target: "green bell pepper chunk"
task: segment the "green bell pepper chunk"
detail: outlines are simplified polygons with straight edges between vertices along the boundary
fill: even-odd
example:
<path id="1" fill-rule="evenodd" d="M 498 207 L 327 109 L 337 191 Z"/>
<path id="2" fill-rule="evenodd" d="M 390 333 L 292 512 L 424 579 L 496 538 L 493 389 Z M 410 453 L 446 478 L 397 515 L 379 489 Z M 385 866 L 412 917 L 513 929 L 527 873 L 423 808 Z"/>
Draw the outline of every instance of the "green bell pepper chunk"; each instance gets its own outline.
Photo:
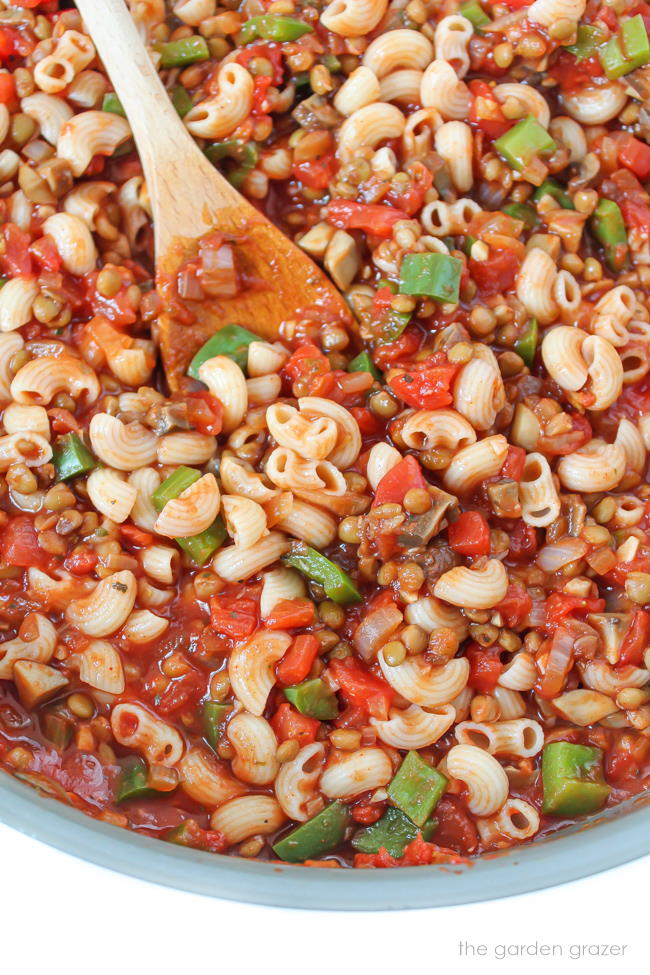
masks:
<path id="1" fill-rule="evenodd" d="M 284 693 L 288 701 L 303 715 L 323 721 L 331 720 L 338 716 L 338 702 L 335 694 L 319 677 L 294 686 L 285 688 Z"/>
<path id="2" fill-rule="evenodd" d="M 522 221 L 527 229 L 532 230 L 536 228 L 540 222 L 536 209 L 528 204 L 518 203 L 512 203 L 502 206 L 501 211 L 515 219 Z"/>
<path id="3" fill-rule="evenodd" d="M 545 195 L 549 195 L 558 202 L 563 209 L 574 210 L 575 207 L 571 198 L 565 191 L 563 187 L 554 180 L 549 179 L 543 182 L 533 195 L 533 200 L 538 203 Z"/>
<path id="4" fill-rule="evenodd" d="M 519 172 L 523 172 L 530 164 L 535 157 L 552 154 L 556 149 L 556 144 L 546 130 L 533 116 L 529 115 L 514 126 L 494 142 L 494 148 L 503 159 L 514 169 Z"/>
<path id="5" fill-rule="evenodd" d="M 383 311 L 377 325 L 373 324 L 372 329 L 374 338 L 377 344 L 384 344 L 394 342 L 405 330 L 411 319 L 411 312 L 399 312 L 391 307 L 387 307 Z"/>
<path id="6" fill-rule="evenodd" d="M 596 52 L 605 39 L 605 32 L 598 26 L 594 24 L 579 24 L 577 30 L 577 36 L 576 43 L 568 46 L 564 49 L 576 57 L 578 62 L 591 58 Z"/>
<path id="7" fill-rule="evenodd" d="M 199 35 L 193 35 L 178 40 L 159 44 L 155 46 L 155 50 L 160 53 L 160 67 L 164 69 L 176 67 L 183 67 L 210 59 L 210 52 L 206 39 Z"/>
<path id="8" fill-rule="evenodd" d="M 202 725 L 204 738 L 215 751 L 222 734 L 222 726 L 224 721 L 228 714 L 232 709 L 233 705 L 210 700 L 204 702 L 202 714 Z"/>
<path id="9" fill-rule="evenodd" d="M 246 44 L 251 41 L 259 38 L 270 41 L 283 42 L 296 40 L 305 34 L 314 31 L 311 26 L 300 20 L 286 16 L 268 14 L 251 18 L 243 26 L 238 36 L 238 41 L 242 44 Z"/>
<path id="10" fill-rule="evenodd" d="M 348 806 L 338 800 L 333 802 L 310 820 L 294 829 L 273 845 L 273 850 L 280 859 L 293 863 L 297 863 L 316 858 L 334 850 L 343 842 L 346 830 L 351 821 Z"/>
<path id="11" fill-rule="evenodd" d="M 160 794 L 148 785 L 148 772 L 146 764 L 141 759 L 128 759 L 123 766 L 118 781 L 115 802 L 120 803 L 131 799 L 152 797 Z"/>
<path id="12" fill-rule="evenodd" d="M 167 832 L 164 837 L 165 842 L 169 842 L 178 845 L 189 848 L 200 848 L 200 829 L 194 819 L 187 819 Z"/>
<path id="13" fill-rule="evenodd" d="M 86 474 L 97 467 L 97 461 L 76 433 L 68 433 L 58 439 L 54 444 L 52 461 L 56 470 L 57 476 L 60 481 L 66 481 Z"/>
<path id="14" fill-rule="evenodd" d="M 483 9 L 478 0 L 469 0 L 461 6 L 458 13 L 471 22 L 477 34 L 482 34 L 481 28 L 492 22 L 491 19 Z"/>
<path id="15" fill-rule="evenodd" d="M 155 508 L 160 513 L 168 502 L 176 498 L 193 484 L 201 477 L 201 473 L 195 469 L 184 466 L 180 466 L 168 477 L 162 483 L 154 492 L 152 496 L 152 501 Z"/>
<path id="16" fill-rule="evenodd" d="M 590 226 L 594 235 L 604 248 L 606 261 L 611 270 L 618 272 L 626 266 L 628 254 L 627 233 L 622 214 L 618 204 L 611 200 L 600 198 L 591 218 Z"/>
<path id="17" fill-rule="evenodd" d="M 577 816 L 594 812 L 601 808 L 607 800 L 610 790 L 603 777 L 602 764 L 603 753 L 599 748 L 575 744 L 564 741 L 556 741 L 544 746 L 542 761 L 543 801 L 542 810 L 545 814 L 572 818 Z"/>
<path id="18" fill-rule="evenodd" d="M 381 374 L 372 360 L 369 353 L 364 350 L 355 357 L 347 364 L 347 372 L 369 372 L 375 380 L 381 381 Z"/>
<path id="19" fill-rule="evenodd" d="M 102 103 L 102 111 L 118 115 L 122 117 L 126 118 L 126 113 L 116 92 L 107 92 L 104 96 Z"/>
<path id="20" fill-rule="evenodd" d="M 190 363 L 187 374 L 193 378 L 199 380 L 199 368 L 206 361 L 216 356 L 225 356 L 232 359 L 246 375 L 248 347 L 253 341 L 260 341 L 260 337 L 238 325 L 231 324 L 225 326 L 214 334 L 197 352 Z"/>
<path id="21" fill-rule="evenodd" d="M 478 238 L 471 235 L 467 234 L 464 238 L 462 245 L 462 249 L 465 254 L 468 258 L 471 257 L 471 251 L 473 244 L 477 242 Z"/>
<path id="22" fill-rule="evenodd" d="M 401 857 L 404 853 L 406 846 L 417 838 L 417 833 L 421 832 L 423 839 L 429 841 L 438 824 L 436 820 L 432 820 L 426 823 L 420 828 L 413 823 L 407 815 L 397 809 L 389 807 L 381 818 L 375 823 L 357 832 L 351 842 L 352 847 L 358 852 L 371 854 L 379 852 L 382 847 L 393 857 Z"/>
<path id="23" fill-rule="evenodd" d="M 259 151 L 255 142 L 246 142 L 239 140 L 226 140 L 219 142 L 212 143 L 204 148 L 204 153 L 210 162 L 214 165 L 225 159 L 230 159 L 239 164 L 242 169 L 253 169 L 259 157 Z"/>
<path id="24" fill-rule="evenodd" d="M 172 90 L 171 99 L 173 106 L 180 118 L 184 118 L 189 112 L 193 106 L 192 98 L 185 88 L 181 85 L 177 83 Z"/>
<path id="25" fill-rule="evenodd" d="M 528 367 L 532 367 L 538 342 L 538 338 L 539 332 L 537 320 L 533 318 L 527 323 L 522 334 L 515 344 L 514 348 L 516 352 L 523 360 Z"/>
<path id="26" fill-rule="evenodd" d="M 203 565 L 221 545 L 225 539 L 227 533 L 222 518 L 218 515 L 213 524 L 202 532 L 194 536 L 176 539 L 177 544 L 185 551 L 196 564 Z M 180 466 L 156 489 L 152 496 L 152 501 L 157 511 L 162 511 L 167 502 L 177 497 L 198 480 L 202 476 L 200 472 L 192 468 Z"/>
<path id="27" fill-rule="evenodd" d="M 42 712 L 40 718 L 40 728 L 43 736 L 55 746 L 59 750 L 63 750 L 69 746 L 72 740 L 74 732 L 74 724 L 71 718 L 61 712 L 51 709 Z"/>
<path id="28" fill-rule="evenodd" d="M 445 776 L 426 762 L 416 751 L 409 751 L 388 788 L 388 797 L 396 807 L 418 826 L 423 826 L 431 814 L 445 790 L 448 782 Z"/>
<path id="29" fill-rule="evenodd" d="M 460 259 L 445 254 L 435 253 L 408 254 L 402 259 L 401 270 L 400 293 L 409 295 L 428 296 L 439 302 L 457 304 L 459 300 L 459 288 L 462 271 L 462 263 Z"/>
<path id="30" fill-rule="evenodd" d="M 343 605 L 361 601 L 362 597 L 347 573 L 332 561 L 314 549 L 299 542 L 282 560 L 285 564 L 297 569 L 310 579 L 318 583 L 323 587 L 328 598 Z"/>
<path id="31" fill-rule="evenodd" d="M 650 42 L 642 15 L 638 15 L 624 20 L 618 34 L 601 47 L 598 52 L 600 61 L 605 73 L 610 80 L 616 79 L 650 62 Z"/>

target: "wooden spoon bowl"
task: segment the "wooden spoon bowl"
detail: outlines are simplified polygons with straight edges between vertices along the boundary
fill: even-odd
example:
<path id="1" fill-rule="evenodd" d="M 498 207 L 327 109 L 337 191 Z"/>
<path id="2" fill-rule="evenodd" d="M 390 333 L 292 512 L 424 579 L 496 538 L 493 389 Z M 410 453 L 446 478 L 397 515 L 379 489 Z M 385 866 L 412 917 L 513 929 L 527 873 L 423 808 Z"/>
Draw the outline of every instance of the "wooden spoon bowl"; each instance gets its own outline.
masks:
<path id="1" fill-rule="evenodd" d="M 77 6 L 128 117 L 144 171 L 152 207 L 155 238 L 157 284 L 165 306 L 155 329 L 170 389 L 178 389 L 193 354 L 215 331 L 229 323 L 239 324 L 269 340 L 277 339 L 282 322 L 307 319 L 321 323 L 334 322 L 352 326 L 351 314 L 341 294 L 319 268 L 275 226 L 238 193 L 205 157 L 179 118 L 139 36 L 123 0 L 76 0 Z M 179 270 L 197 256 L 200 240 L 215 231 L 233 241 L 241 287 L 233 297 L 191 301 L 183 298 L 183 315 L 177 314 L 178 301 L 171 300 Z"/>

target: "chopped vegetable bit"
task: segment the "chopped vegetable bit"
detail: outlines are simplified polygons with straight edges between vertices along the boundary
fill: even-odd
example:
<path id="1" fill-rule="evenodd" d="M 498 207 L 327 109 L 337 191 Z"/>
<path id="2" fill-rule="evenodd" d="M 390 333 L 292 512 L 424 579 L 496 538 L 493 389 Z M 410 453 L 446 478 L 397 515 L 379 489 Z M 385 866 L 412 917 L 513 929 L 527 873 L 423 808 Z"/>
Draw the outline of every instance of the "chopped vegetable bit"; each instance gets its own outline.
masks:
<path id="1" fill-rule="evenodd" d="M 555 142 L 544 127 L 531 115 L 523 119 L 501 136 L 494 143 L 494 148 L 503 159 L 514 169 L 519 172 L 525 171 L 536 157 L 551 155 L 557 147 Z"/>
<path id="2" fill-rule="evenodd" d="M 218 515 L 212 525 L 197 535 L 176 539 L 177 544 L 188 554 L 195 564 L 200 565 L 204 564 L 221 545 L 226 538 L 227 532 L 221 516 Z M 193 468 L 179 466 L 156 490 L 152 496 L 152 501 L 157 511 L 161 512 L 168 501 L 178 497 L 201 477 L 201 473 Z"/>
<path id="3" fill-rule="evenodd" d="M 118 804 L 133 799 L 149 798 L 160 794 L 148 784 L 148 771 L 145 762 L 139 759 L 131 758 L 124 762 L 118 781 L 115 800 Z"/>
<path id="4" fill-rule="evenodd" d="M 313 31 L 313 27 L 303 21 L 290 17 L 270 14 L 250 18 L 243 26 L 238 36 L 238 40 L 244 44 L 256 39 L 261 39 L 283 43 L 296 40 L 305 34 Z"/>
<path id="5" fill-rule="evenodd" d="M 284 691 L 285 697 L 302 714 L 322 721 L 334 719 L 338 714 L 338 703 L 335 694 L 322 679 L 316 678 L 292 687 L 287 687 Z"/>
<path id="6" fill-rule="evenodd" d="M 347 372 L 369 372 L 376 381 L 381 381 L 381 374 L 375 365 L 367 351 L 364 351 L 360 353 L 348 363 Z"/>
<path id="7" fill-rule="evenodd" d="M 297 569 L 309 578 L 323 586 L 327 597 L 340 604 L 347 604 L 361 601 L 361 595 L 347 573 L 333 562 L 314 549 L 300 543 L 295 546 L 291 552 L 283 557 L 283 563 Z"/>
<path id="8" fill-rule="evenodd" d="M 591 229 L 595 237 L 603 246 L 607 263 L 611 270 L 617 272 L 623 269 L 627 263 L 628 254 L 627 233 L 621 210 L 616 202 L 606 199 L 600 199 L 593 213 L 590 224 Z"/>
<path id="9" fill-rule="evenodd" d="M 650 42 L 642 15 L 638 14 L 633 17 L 623 21 L 619 32 L 598 50 L 599 58 L 606 75 L 612 81 L 650 62 Z"/>
<path id="10" fill-rule="evenodd" d="M 430 840 L 438 824 L 436 819 L 424 824 L 420 827 L 413 823 L 410 818 L 398 809 L 389 807 L 381 818 L 375 823 L 356 833 L 351 842 L 352 847 L 359 853 L 378 853 L 383 847 L 391 856 L 398 857 L 402 856 L 407 845 L 417 838 L 419 832 L 424 840 Z"/>
<path id="11" fill-rule="evenodd" d="M 490 23 L 491 19 L 483 9 L 478 0 L 468 0 L 468 2 L 462 4 L 458 12 L 462 16 L 471 22 L 475 30 L 478 34 L 482 33 L 481 28 Z"/>
<path id="12" fill-rule="evenodd" d="M 53 447 L 53 455 L 52 460 L 59 480 L 64 481 L 85 475 L 97 467 L 97 461 L 89 450 L 75 433 L 68 433 L 57 440 Z"/>
<path id="13" fill-rule="evenodd" d="M 525 327 L 520 337 L 516 342 L 514 347 L 516 352 L 523 360 L 528 367 L 532 367 L 538 342 L 538 335 L 539 331 L 538 327 L 537 320 L 532 318 Z"/>
<path id="14" fill-rule="evenodd" d="M 228 715 L 232 710 L 231 704 L 209 700 L 204 703 L 202 717 L 203 733 L 206 740 L 214 750 L 215 749 L 221 737 L 223 724 Z"/>
<path id="15" fill-rule="evenodd" d="M 254 341 L 260 341 L 260 337 L 238 325 L 232 324 L 225 326 L 213 335 L 195 354 L 188 367 L 187 374 L 194 379 L 200 379 L 199 368 L 206 361 L 217 356 L 225 356 L 232 359 L 246 373 L 248 346 Z"/>
<path id="16" fill-rule="evenodd" d="M 185 67 L 194 63 L 210 59 L 210 53 L 207 41 L 199 34 L 177 40 L 155 45 L 155 49 L 160 55 L 160 67 L 164 69 L 176 67 Z"/>
<path id="17" fill-rule="evenodd" d="M 602 751 L 598 748 L 561 741 L 548 743 L 544 748 L 542 759 L 542 773 L 544 796 L 542 811 L 548 815 L 571 817 L 595 812 L 604 805 L 609 795 L 610 789 L 604 780 L 602 769 Z"/>
<path id="18" fill-rule="evenodd" d="M 402 261 L 401 270 L 400 293 L 405 294 L 431 297 L 440 302 L 458 304 L 460 281 L 462 273 L 462 263 L 460 259 L 445 254 L 433 253 L 424 254 L 406 254 Z"/>
<path id="19" fill-rule="evenodd" d="M 449 783 L 445 776 L 429 764 L 415 751 L 410 750 L 388 788 L 388 794 L 390 801 L 418 826 L 424 826 Z"/>
<path id="20" fill-rule="evenodd" d="M 338 800 L 333 802 L 307 822 L 294 829 L 274 844 L 273 849 L 278 857 L 288 862 L 301 862 L 321 856 L 335 849 L 342 843 L 351 820 L 348 806 Z"/>

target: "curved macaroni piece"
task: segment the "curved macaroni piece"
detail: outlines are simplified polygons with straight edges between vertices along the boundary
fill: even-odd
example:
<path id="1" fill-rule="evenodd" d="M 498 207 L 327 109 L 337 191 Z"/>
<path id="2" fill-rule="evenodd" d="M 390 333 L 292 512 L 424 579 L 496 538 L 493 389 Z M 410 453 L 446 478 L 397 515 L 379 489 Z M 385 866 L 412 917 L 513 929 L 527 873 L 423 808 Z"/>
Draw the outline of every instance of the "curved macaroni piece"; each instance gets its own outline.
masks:
<path id="1" fill-rule="evenodd" d="M 436 26 L 434 38 L 435 58 L 446 61 L 453 67 L 459 78 L 465 77 L 469 69 L 470 63 L 468 48 L 469 42 L 474 33 L 474 27 L 468 19 L 459 14 L 451 14 L 441 19 Z"/>
<path id="2" fill-rule="evenodd" d="M 170 500 L 165 504 L 156 521 L 154 529 L 157 534 L 171 538 L 186 538 L 199 534 L 211 526 L 220 510 L 221 500 L 218 484 L 213 474 L 205 474 L 177 497 Z"/>
<path id="3" fill-rule="evenodd" d="M 618 485 L 625 473 L 626 465 L 626 455 L 622 446 L 615 444 L 608 444 L 599 439 L 594 439 L 578 450 L 561 458 L 557 468 L 557 473 L 563 486 L 570 490 L 588 493 L 611 490 Z"/>
<path id="4" fill-rule="evenodd" d="M 181 760 L 184 750 L 184 742 L 178 731 L 170 725 L 155 716 L 141 705 L 129 702 L 115 705 L 110 718 L 112 732 L 119 744 L 137 751 L 144 755 L 149 763 L 161 764 L 170 767 L 174 766 Z"/>
<path id="5" fill-rule="evenodd" d="M 455 733 L 458 744 L 473 745 L 486 749 L 491 755 L 506 755 L 521 758 L 529 758 L 539 754 L 544 745 L 544 731 L 539 722 L 526 718 L 520 718 L 515 720 L 494 722 L 463 721 L 455 726 Z"/>
<path id="6" fill-rule="evenodd" d="M 453 458 L 443 476 L 443 480 L 446 488 L 456 495 L 469 492 L 474 489 L 479 482 L 499 473 L 506 458 L 508 450 L 508 442 L 504 436 L 499 434 L 474 443 L 460 450 Z"/>
<path id="7" fill-rule="evenodd" d="M 137 498 L 137 488 L 125 481 L 123 477 L 115 471 L 108 468 L 100 468 L 93 471 L 88 478 L 87 485 L 88 496 L 96 509 L 116 523 L 123 523 L 129 516 Z"/>
<path id="8" fill-rule="evenodd" d="M 468 119 L 471 103 L 471 94 L 465 83 L 459 77 L 451 64 L 444 60 L 436 59 L 429 64 L 422 76 L 420 86 L 420 102 L 423 107 L 436 109 L 445 121 L 450 120 L 462 121 Z"/>
<path id="9" fill-rule="evenodd" d="M 453 630 L 462 642 L 468 635 L 468 622 L 461 612 L 456 608 L 444 603 L 432 596 L 424 596 L 407 605 L 405 609 L 405 618 L 408 623 L 417 625 L 427 633 L 431 633 L 435 630 L 443 627 Z"/>
<path id="10" fill-rule="evenodd" d="M 45 664 L 49 662 L 53 655 L 57 645 L 57 633 L 51 622 L 44 616 L 38 613 L 30 613 L 24 619 L 19 630 L 19 635 L 14 639 L 0 643 L 0 680 L 13 680 L 13 668 L 16 661 L 27 660 Z"/>
<path id="11" fill-rule="evenodd" d="M 408 657 L 403 663 L 396 666 L 389 666 L 385 660 L 381 649 L 377 658 L 385 678 L 395 691 L 408 701 L 423 708 L 434 709 L 451 703 L 466 686 L 469 676 L 469 664 L 466 658 L 454 658 L 442 666 L 435 666 L 427 662 L 422 655 Z"/>
<path id="12" fill-rule="evenodd" d="M 32 319 L 33 304 L 39 293 L 39 287 L 36 279 L 25 276 L 17 276 L 6 282 L 0 292 L 0 332 L 11 332 L 25 325 Z"/>
<path id="13" fill-rule="evenodd" d="M 472 131 L 469 125 L 460 121 L 449 121 L 440 126 L 435 133 L 435 148 L 437 153 L 446 163 L 450 173 L 453 184 L 460 193 L 466 193 L 473 185 L 474 179 L 472 162 L 473 154 L 473 142 Z"/>
<path id="14" fill-rule="evenodd" d="M 104 637 L 115 633 L 126 621 L 133 608 L 136 599 L 137 585 L 135 576 L 129 569 L 114 573 L 102 580 L 89 595 L 71 601 L 66 610 L 66 620 L 87 635 L 95 637 Z"/>
<path id="15" fill-rule="evenodd" d="M 318 797 L 317 784 L 325 757 L 324 745 L 318 741 L 303 746 L 293 760 L 282 764 L 276 777 L 274 787 L 277 800 L 288 818 L 298 822 L 306 822 L 309 818 L 308 809 Z"/>
<path id="16" fill-rule="evenodd" d="M 420 32 L 404 28 L 390 31 L 380 35 L 371 42 L 365 52 L 363 59 L 363 65 L 371 69 L 380 80 L 397 69 L 413 69 L 424 70 L 432 60 L 434 55 L 433 47 L 430 41 Z"/>
<path id="17" fill-rule="evenodd" d="M 509 783 L 505 771 L 498 761 L 486 751 L 473 745 L 462 744 L 451 747 L 446 757 L 446 765 L 450 775 L 464 783 L 468 793 L 467 804 L 472 814 L 483 817 L 493 815 L 502 807 L 508 797 Z"/>
<path id="18" fill-rule="evenodd" d="M 320 550 L 332 543 L 337 533 L 337 522 L 329 515 L 314 506 L 294 498 L 291 511 L 279 522 L 277 527 L 305 542 L 309 545 Z"/>
<path id="19" fill-rule="evenodd" d="M 249 578 L 281 558 L 289 549 L 291 544 L 285 535 L 281 532 L 273 531 L 263 537 L 256 545 L 249 549 L 244 549 L 235 545 L 228 547 L 217 552 L 212 563 L 214 571 L 222 578 L 229 582 L 238 582 Z"/>
<path id="20" fill-rule="evenodd" d="M 456 716 L 456 709 L 450 704 L 441 707 L 435 712 L 429 712 L 412 703 L 406 710 L 391 709 L 388 720 L 382 721 L 370 716 L 370 723 L 383 743 L 399 749 L 417 749 L 430 746 L 440 739 L 454 723 Z"/>
<path id="21" fill-rule="evenodd" d="M 161 436 L 157 444 L 157 461 L 164 466 L 171 466 L 180 464 L 191 465 L 202 465 L 210 461 L 216 452 L 217 443 L 215 437 L 194 431 L 171 433 Z"/>
<path id="22" fill-rule="evenodd" d="M 154 468 L 148 467 L 142 467 L 128 475 L 128 481 L 136 490 L 136 497 L 131 512 L 131 519 L 135 525 L 145 531 L 154 532 L 158 513 L 151 499 L 153 494 L 161 482 L 160 476 Z"/>
<path id="23" fill-rule="evenodd" d="M 523 115 L 532 115 L 545 129 L 549 128 L 551 116 L 549 105 L 541 92 L 530 85 L 517 83 L 503 83 L 495 86 L 492 90 L 493 95 L 502 105 L 509 99 L 514 99 L 524 111 Z"/>
<path id="24" fill-rule="evenodd" d="M 628 96 L 625 87 L 617 81 L 594 88 L 585 87 L 572 92 L 564 92 L 561 99 L 563 105 L 571 118 L 586 126 L 603 124 L 619 116 L 627 102 Z"/>
<path id="25" fill-rule="evenodd" d="M 211 828 L 222 833 L 229 845 L 237 844 L 253 836 L 269 835 L 276 832 L 284 823 L 286 818 L 284 812 L 275 798 L 265 795 L 250 795 L 232 799 L 222 805 L 211 815 Z"/>
<path id="26" fill-rule="evenodd" d="M 233 690 L 237 698 L 252 715 L 261 716 L 264 710 L 268 696 L 275 683 L 274 665 L 280 660 L 290 646 L 292 639 L 288 633 L 279 630 L 258 633 L 243 645 L 234 648 L 229 659 L 228 673 Z"/>
<path id="27" fill-rule="evenodd" d="M 321 24 L 329 30 L 342 37 L 351 38 L 364 37 L 377 26 L 384 15 L 388 5 L 388 0 L 332 0 L 321 13 L 320 20 Z"/>
<path id="28" fill-rule="evenodd" d="M 383 477 L 398 464 L 402 461 L 402 457 L 397 449 L 386 443 L 378 443 L 373 445 L 368 456 L 366 477 L 373 490 L 376 490 L 377 486 Z"/>
<path id="29" fill-rule="evenodd" d="M 97 155 L 110 156 L 131 136 L 131 129 L 126 119 L 116 114 L 94 110 L 75 115 L 62 125 L 57 143 L 57 156 L 69 162 L 74 176 L 79 177 L 86 171 L 93 157 Z"/>
<path id="30" fill-rule="evenodd" d="M 280 768 L 280 764 L 276 756 L 278 743 L 271 725 L 261 716 L 242 711 L 233 716 L 227 726 L 228 738 L 236 754 L 231 762 L 232 770 L 240 780 L 258 786 L 267 785 L 273 782 Z"/>
<path id="31" fill-rule="evenodd" d="M 529 453 L 526 457 L 522 476 L 519 486 L 519 495 L 522 511 L 521 517 L 526 523 L 535 527 L 547 527 L 554 522 L 559 515 L 561 506 L 552 473 L 547 459 L 541 453 Z"/>
<path id="32" fill-rule="evenodd" d="M 214 755 L 202 748 L 194 747 L 189 749 L 179 762 L 180 784 L 183 791 L 199 804 L 214 808 L 242 795 L 247 791 L 245 786 L 236 780 L 224 764 L 216 759 Z"/>
<path id="33" fill-rule="evenodd" d="M 496 815 L 490 818 L 479 818 L 476 825 L 482 841 L 484 845 L 498 847 L 502 846 L 504 839 L 510 843 L 521 842 L 531 838 L 538 832 L 540 825 L 540 817 L 534 806 L 523 800 L 509 797 Z"/>
<path id="34" fill-rule="evenodd" d="M 117 418 L 107 413 L 97 413 L 92 417 L 89 427 L 89 435 L 93 450 L 104 463 L 118 470 L 129 471 L 150 465 L 157 459 L 157 449 L 158 437 L 150 430 L 137 421 L 125 424 Z"/>
<path id="35" fill-rule="evenodd" d="M 339 435 L 339 430 L 334 420 L 324 415 L 308 418 L 293 407 L 284 403 L 270 405 L 266 412 L 266 420 L 269 431 L 278 444 L 294 451 L 300 456 L 308 459 L 323 460 L 335 449 Z"/>
<path id="36" fill-rule="evenodd" d="M 74 112 L 63 99 L 41 92 L 37 92 L 26 97 L 21 100 L 21 110 L 36 122 L 43 138 L 52 146 L 56 147 L 62 126 L 72 118 Z"/>
<path id="37" fill-rule="evenodd" d="M 300 398 L 299 403 L 300 413 L 312 421 L 317 421 L 323 418 L 333 420 L 337 428 L 337 439 L 334 447 L 329 453 L 327 459 L 339 469 L 344 470 L 348 469 L 358 458 L 362 444 L 361 435 L 358 423 L 350 411 L 332 400 L 311 396 Z"/>
<path id="38" fill-rule="evenodd" d="M 285 490 L 316 490 L 328 495 L 340 496 L 346 492 L 347 486 L 344 478 L 338 467 L 329 461 L 302 458 L 294 451 L 285 447 L 278 447 L 272 451 L 265 463 L 265 473 L 273 483 Z"/>
<path id="39" fill-rule="evenodd" d="M 402 112 L 395 106 L 387 102 L 374 102 L 356 110 L 343 122 L 338 134 L 338 152 L 340 156 L 351 155 L 361 147 L 375 148 L 381 141 L 399 138 L 404 131 L 405 123 L 405 118 Z"/>
<path id="40" fill-rule="evenodd" d="M 496 559 L 489 559 L 482 568 L 472 568 L 465 566 L 457 566 L 442 575 L 434 585 L 434 595 L 458 607 L 469 607 L 473 609 L 487 609 L 496 606 L 505 596 L 508 586 L 508 575 L 501 562 Z"/>
<path id="41" fill-rule="evenodd" d="M 537 319 L 540 324 L 548 324 L 556 319 L 558 312 L 558 306 L 553 295 L 553 288 L 558 272 L 554 261 L 547 252 L 538 247 L 532 247 L 527 253 L 523 263 L 517 275 L 516 286 L 517 297 L 521 301 L 529 315 Z"/>
<path id="42" fill-rule="evenodd" d="M 125 675 L 120 655 L 110 642 L 103 640 L 93 640 L 79 656 L 79 677 L 82 682 L 100 691 L 113 695 L 123 694 L 125 687 Z"/>
<path id="43" fill-rule="evenodd" d="M 221 458 L 220 471 L 221 482 L 225 491 L 229 494 L 240 495 L 262 503 L 269 501 L 278 496 L 279 491 L 265 485 L 261 475 L 253 470 L 251 466 L 233 455 L 224 453 Z"/>
<path id="44" fill-rule="evenodd" d="M 51 440 L 51 434 L 49 418 L 46 410 L 40 406 L 23 405 L 13 402 L 5 408 L 2 418 L 2 423 L 7 434 L 14 434 L 24 432 L 37 434 L 47 440 Z"/>
<path id="45" fill-rule="evenodd" d="M 139 646 L 149 643 L 159 638 L 169 627 L 170 621 L 153 613 L 146 609 L 132 611 L 122 629 L 121 634 L 132 644 Z"/>
<path id="46" fill-rule="evenodd" d="M 236 62 L 232 61 L 223 65 L 218 76 L 219 89 L 217 94 L 193 106 L 183 120 L 189 132 L 194 136 L 209 139 L 220 139 L 228 135 L 248 117 L 253 107 L 254 89 L 254 79 L 247 69 Z"/>
<path id="47" fill-rule="evenodd" d="M 260 504 L 242 496 L 225 495 L 222 499 L 222 506 L 226 521 L 226 527 L 236 546 L 245 549 L 249 549 L 259 541 L 267 530 L 267 520 L 265 511 Z"/>
<path id="48" fill-rule="evenodd" d="M 402 69 L 385 76 L 380 83 L 380 94 L 377 100 L 391 103 L 395 102 L 406 106 L 417 104 L 420 99 L 420 87 L 423 72 L 413 69 Z"/>
<path id="49" fill-rule="evenodd" d="M 4 334 L 0 328 L 0 400 L 4 401 L 13 399 L 10 388 L 13 374 L 11 368 L 11 363 L 14 355 L 24 347 L 24 341 L 20 333 L 12 332 Z"/>
<path id="50" fill-rule="evenodd" d="M 39 434 L 27 433 L 16 433 L 0 438 L 0 471 L 7 471 L 13 464 L 23 464 L 29 467 L 38 467 L 50 461 L 53 453 L 50 443 Z"/>
<path id="51" fill-rule="evenodd" d="M 468 421 L 473 430 L 486 430 L 493 426 L 498 413 L 502 410 L 506 403 L 505 387 L 498 367 L 489 362 L 474 357 L 463 367 L 454 384 L 453 399 L 455 409 Z M 473 442 L 467 433 L 463 440 L 463 446 Z"/>
<path id="52" fill-rule="evenodd" d="M 337 760 L 328 765 L 320 776 L 320 791 L 330 799 L 349 798 L 387 785 L 393 776 L 392 763 L 384 750 L 377 747 L 368 747 L 344 754 Z"/>
<path id="53" fill-rule="evenodd" d="M 17 402 L 23 404 L 49 405 L 56 395 L 63 392 L 67 393 L 75 400 L 83 399 L 87 404 L 94 402 L 101 392 L 100 384 L 93 370 L 81 360 L 62 353 L 59 357 L 48 356 L 32 359 L 19 369 L 11 384 L 11 396 Z"/>
<path id="54" fill-rule="evenodd" d="M 223 429 L 225 433 L 230 433 L 240 425 L 246 413 L 248 406 L 248 391 L 244 374 L 236 363 L 231 359 L 225 356 L 217 356 L 203 362 L 199 368 L 199 377 L 207 385 L 210 392 L 223 406 Z"/>
<path id="55" fill-rule="evenodd" d="M 91 234 L 85 223 L 77 217 L 69 213 L 55 213 L 46 220 L 43 225 L 43 232 L 51 237 L 62 260 L 63 265 L 71 274 L 79 276 L 89 273 L 95 268 L 97 260 L 97 250 Z"/>
<path id="56" fill-rule="evenodd" d="M 262 619 L 269 617 L 277 604 L 282 601 L 303 598 L 306 594 L 306 588 L 303 578 L 294 570 L 285 566 L 264 573 L 260 603 L 260 614 Z"/>
<path id="57" fill-rule="evenodd" d="M 560 19 L 566 19 L 572 22 L 578 22 L 586 10 L 586 0 L 536 0 L 527 11 L 528 20 L 545 27 L 549 27 Z"/>
<path id="58" fill-rule="evenodd" d="M 538 676 L 533 656 L 524 649 L 516 653 L 500 674 L 498 681 L 499 686 L 517 691 L 528 691 L 534 688 Z"/>

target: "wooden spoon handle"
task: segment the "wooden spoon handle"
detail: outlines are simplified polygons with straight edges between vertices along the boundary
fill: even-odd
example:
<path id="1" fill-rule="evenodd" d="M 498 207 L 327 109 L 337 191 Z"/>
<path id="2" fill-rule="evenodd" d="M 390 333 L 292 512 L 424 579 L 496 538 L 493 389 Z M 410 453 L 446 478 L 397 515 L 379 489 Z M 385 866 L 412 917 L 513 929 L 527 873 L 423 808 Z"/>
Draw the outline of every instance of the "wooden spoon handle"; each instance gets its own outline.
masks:
<path id="1" fill-rule="evenodd" d="M 179 118 L 141 40 L 124 0 L 77 0 L 76 5 L 92 37 L 98 53 L 101 58 L 128 117 L 144 169 L 147 174 L 162 169 L 177 160 L 192 140 Z"/>

